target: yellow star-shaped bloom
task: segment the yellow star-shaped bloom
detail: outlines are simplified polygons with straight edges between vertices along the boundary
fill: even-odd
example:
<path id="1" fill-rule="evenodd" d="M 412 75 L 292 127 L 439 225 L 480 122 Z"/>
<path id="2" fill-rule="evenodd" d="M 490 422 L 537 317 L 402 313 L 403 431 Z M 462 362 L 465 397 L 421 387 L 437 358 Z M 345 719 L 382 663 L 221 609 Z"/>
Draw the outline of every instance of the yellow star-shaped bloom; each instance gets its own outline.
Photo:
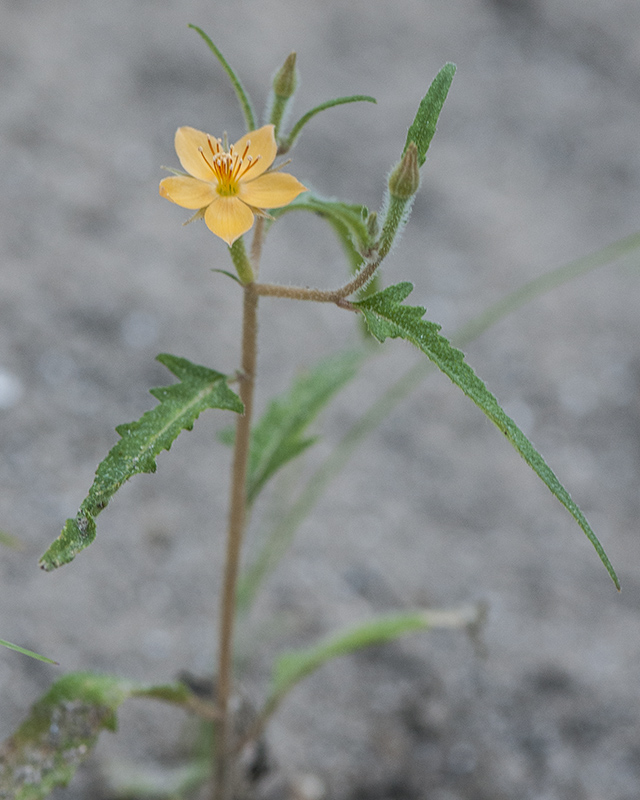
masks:
<path id="1" fill-rule="evenodd" d="M 212 232 L 224 240 L 229 246 L 252 227 L 255 214 L 265 216 L 264 209 L 286 206 L 306 189 L 293 175 L 269 170 L 276 156 L 277 150 L 273 125 L 266 125 L 245 135 L 225 152 L 221 140 L 190 127 L 180 127 L 175 134 L 175 149 L 181 164 L 187 174 L 164 178 L 160 184 L 160 195 L 184 208 L 201 210 L 206 224 Z"/>

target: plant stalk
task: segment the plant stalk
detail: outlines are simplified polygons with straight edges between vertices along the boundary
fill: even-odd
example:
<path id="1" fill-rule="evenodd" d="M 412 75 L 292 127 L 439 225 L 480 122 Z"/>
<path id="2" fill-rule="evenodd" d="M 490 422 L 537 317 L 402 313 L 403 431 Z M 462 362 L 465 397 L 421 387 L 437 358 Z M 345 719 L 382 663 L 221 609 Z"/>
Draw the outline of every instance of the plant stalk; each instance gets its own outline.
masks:
<path id="1" fill-rule="evenodd" d="M 255 283 L 255 291 L 259 295 L 317 302 L 324 302 L 335 303 L 340 306 L 347 308 L 351 307 L 346 298 L 353 294 L 368 283 L 372 278 L 380 265 L 382 259 L 376 257 L 364 265 L 351 281 L 338 289 L 332 290 L 309 289 L 305 287 L 285 286 L 275 284 Z"/>
<path id="2" fill-rule="evenodd" d="M 216 731 L 214 750 L 214 783 L 213 800 L 231 800 L 233 785 L 233 721 L 230 714 L 230 700 L 232 689 L 233 632 L 236 608 L 236 590 L 243 536 L 246 522 L 247 500 L 246 488 L 257 352 L 257 318 L 258 296 L 251 283 L 244 286 L 241 375 L 239 395 L 244 405 L 244 414 L 237 417 L 232 472 L 226 560 L 221 602 L 217 679 L 215 691 L 215 700 L 221 716 Z"/>

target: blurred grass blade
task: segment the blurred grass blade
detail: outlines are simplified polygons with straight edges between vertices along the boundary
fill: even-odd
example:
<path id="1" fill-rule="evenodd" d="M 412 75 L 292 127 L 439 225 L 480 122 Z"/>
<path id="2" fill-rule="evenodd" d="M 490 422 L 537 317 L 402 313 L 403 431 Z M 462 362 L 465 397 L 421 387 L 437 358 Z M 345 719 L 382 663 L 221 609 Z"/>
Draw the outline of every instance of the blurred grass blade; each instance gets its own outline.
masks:
<path id="1" fill-rule="evenodd" d="M 425 163 L 427 152 L 435 132 L 438 119 L 456 71 L 456 66 L 452 63 L 447 63 L 442 68 L 432 83 L 427 93 L 421 102 L 415 118 L 408 131 L 406 142 L 403 151 L 403 156 L 411 140 L 416 144 L 418 151 L 418 162 L 421 167 Z"/>
<path id="2" fill-rule="evenodd" d="M 110 760 L 100 769 L 104 776 L 106 785 L 103 789 L 107 797 L 122 800 L 142 800 L 147 797 L 153 800 L 180 800 L 187 797 L 192 797 L 198 788 L 210 777 L 211 771 L 210 758 L 202 758 L 183 764 L 157 764 L 153 766 Z"/>
<path id="3" fill-rule="evenodd" d="M 0 544 L 14 550 L 20 550 L 24 549 L 24 545 L 18 538 L 11 534 L 3 530 L 0 530 Z"/>
<path id="4" fill-rule="evenodd" d="M 112 676 L 86 673 L 71 673 L 53 684 L 49 691 L 32 707 L 30 714 L 13 736 L 0 744 L 0 798 L 15 800 L 41 800 L 57 787 L 66 786 L 80 765 L 90 753 L 102 730 L 115 731 L 117 724 L 116 710 L 123 701 L 131 697 L 149 697 L 186 706 L 191 695 L 185 685 L 147 686 Z"/>
<path id="5" fill-rule="evenodd" d="M 252 430 L 247 482 L 248 501 L 251 505 L 268 480 L 280 469 L 314 443 L 318 437 L 305 437 L 304 432 L 339 390 L 354 378 L 361 363 L 366 355 L 365 350 L 342 352 L 324 359 L 315 366 L 296 378 L 290 390 L 271 402 Z M 232 429 L 227 429 L 220 436 L 223 442 L 229 445 L 233 443 L 234 433 Z"/>
<path id="6" fill-rule="evenodd" d="M 619 580 L 601 544 L 581 511 L 537 450 L 516 424 L 503 410 L 495 397 L 465 361 L 463 353 L 452 346 L 439 332 L 441 326 L 423 319 L 425 308 L 404 305 L 403 302 L 413 289 L 411 283 L 405 282 L 388 288 L 363 300 L 354 303 L 363 313 L 372 334 L 381 342 L 388 338 L 402 338 L 415 345 L 475 403 L 506 437 L 520 455 L 573 517 L 591 542 L 616 587 L 620 588 Z"/>
<path id="7" fill-rule="evenodd" d="M 243 87 L 239 79 L 220 51 L 211 39 L 202 29 L 195 25 L 189 23 L 188 27 L 196 31 L 206 43 L 218 60 L 227 74 L 231 82 L 241 106 L 247 127 L 247 133 L 256 129 L 255 116 L 249 96 Z"/>
<path id="8" fill-rule="evenodd" d="M 354 95 L 352 96 L 342 97 L 327 101 L 315 107 L 302 116 L 295 124 L 286 138 L 280 145 L 279 154 L 284 154 L 293 146 L 302 129 L 314 116 L 322 111 L 339 105 L 356 102 L 367 102 L 374 103 L 378 102 L 373 97 L 364 95 Z"/>
<path id="9" fill-rule="evenodd" d="M 6 641 L 0 639 L 0 645 L 40 661 L 56 665 L 58 664 L 58 662 L 16 645 Z"/>
<path id="10" fill-rule="evenodd" d="M 358 351 L 346 351 L 324 359 L 309 371 L 297 378 L 289 392 L 272 401 L 252 432 L 248 477 L 248 500 L 252 503 L 263 486 L 280 468 L 304 451 L 316 441 L 316 437 L 305 437 L 304 433 L 307 427 L 338 392 L 356 376 L 359 367 L 368 354 L 364 348 Z M 275 565 L 282 549 L 270 537 L 253 562 L 240 576 L 238 587 L 238 608 L 245 611 L 251 603 L 262 581 Z M 226 442 L 231 444 L 233 440 L 233 431 L 226 431 L 223 435 Z"/>
<path id="11" fill-rule="evenodd" d="M 392 641 L 407 633 L 436 628 L 473 628 L 479 624 L 482 612 L 480 608 L 472 606 L 461 609 L 448 611 L 442 610 L 420 610 L 382 616 L 334 635 L 319 644 L 311 647 L 284 653 L 276 660 L 272 673 L 270 693 L 266 706 L 267 713 L 271 713 L 289 691 L 298 683 L 328 661 L 334 658 L 350 654 L 367 647 Z"/>
<path id="12" fill-rule="evenodd" d="M 211 408 L 224 409 L 242 413 L 243 407 L 238 397 L 228 386 L 225 375 L 169 354 L 161 354 L 156 358 L 181 380 L 176 384 L 151 390 L 151 394 L 160 401 L 158 405 L 146 413 L 137 421 L 117 426 L 116 430 L 121 438 L 98 467 L 94 481 L 75 518 L 68 519 L 60 535 L 40 559 L 41 568 L 49 571 L 71 561 L 82 550 L 94 541 L 96 534 L 96 517 L 107 505 L 118 489 L 135 474 L 156 472 L 156 457 L 164 450 L 169 450 L 173 442 L 183 430 L 192 430 L 194 422 L 203 411 Z"/>

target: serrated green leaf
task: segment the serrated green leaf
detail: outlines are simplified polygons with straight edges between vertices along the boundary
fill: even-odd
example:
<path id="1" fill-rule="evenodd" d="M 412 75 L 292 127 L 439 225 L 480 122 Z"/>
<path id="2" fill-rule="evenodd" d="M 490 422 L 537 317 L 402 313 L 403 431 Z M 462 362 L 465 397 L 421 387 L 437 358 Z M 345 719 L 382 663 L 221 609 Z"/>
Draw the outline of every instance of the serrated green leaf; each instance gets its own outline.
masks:
<path id="1" fill-rule="evenodd" d="M 374 97 L 362 95 L 354 95 L 352 96 L 342 97 L 327 101 L 315 107 L 303 115 L 295 124 L 286 138 L 280 144 L 279 153 L 284 154 L 292 147 L 305 124 L 311 120 L 314 116 L 322 111 L 339 105 L 361 101 L 373 103 L 377 103 Z"/>
<path id="2" fill-rule="evenodd" d="M 13 736 L 0 744 L 0 800 L 41 800 L 58 786 L 66 786 L 79 766 L 89 754 L 102 729 L 114 731 L 117 726 L 116 712 L 120 704 L 129 697 L 148 697 L 182 705 L 186 704 L 192 693 L 182 684 L 154 687 L 107 675 L 96 675 L 89 673 L 71 673 L 53 684 L 49 691 L 32 707 L 30 714 Z"/>
<path id="3" fill-rule="evenodd" d="M 256 129 L 255 116 L 250 98 L 248 94 L 243 87 L 241 82 L 220 51 L 209 36 L 200 28 L 192 23 L 187 26 L 196 31 L 201 37 L 218 60 L 227 74 L 231 82 L 244 114 L 248 132 Z"/>
<path id="4" fill-rule="evenodd" d="M 420 167 L 424 164 L 428 149 L 436 129 L 437 121 L 445 101 L 456 71 L 456 66 L 452 63 L 447 63 L 442 68 L 432 83 L 427 93 L 421 102 L 417 113 L 412 124 L 409 128 L 403 154 L 412 140 L 416 144 L 418 151 L 418 160 Z"/>
<path id="5" fill-rule="evenodd" d="M 190 430 L 201 412 L 210 408 L 224 409 L 242 413 L 243 407 L 241 402 L 228 386 L 225 375 L 169 354 L 161 354 L 156 358 L 180 379 L 180 383 L 151 390 L 151 394 L 160 401 L 159 405 L 144 414 L 138 421 L 120 425 L 116 429 L 121 438 L 97 468 L 95 480 L 76 517 L 68 519 L 60 535 L 52 544 L 40 560 L 41 567 L 48 571 L 69 562 L 95 539 L 96 529 L 95 517 L 105 508 L 117 490 L 132 476 L 139 473 L 153 473 L 156 469 L 156 457 L 164 450 L 168 450 L 182 430 Z"/>
<path id="6" fill-rule="evenodd" d="M 56 665 L 58 662 L 16 645 L 6 641 L 0 639 L 0 645 L 35 659 L 48 663 Z"/>
<path id="7" fill-rule="evenodd" d="M 331 451 L 326 459 L 312 474 L 292 506 L 277 515 L 277 521 L 268 538 L 269 547 L 264 549 L 264 558 L 268 563 L 262 566 L 261 575 L 278 563 L 284 552 L 291 544 L 303 520 L 307 518 L 329 485 L 339 474 L 365 439 L 375 430 L 389 414 L 419 386 L 435 367 L 423 359 L 411 368 L 380 395 L 365 413 L 360 417 Z M 619 259 L 635 255 L 640 251 L 640 233 L 635 233 L 533 279 L 493 304 L 461 327 L 452 337 L 459 347 L 471 341 L 486 331 L 499 320 L 548 292 L 596 269 L 606 266 Z M 245 595 L 248 603 L 253 595 Z"/>
<path id="8" fill-rule="evenodd" d="M 434 628 L 470 628 L 479 622 L 482 610 L 474 606 L 459 610 L 447 611 L 435 611 L 422 610 L 406 612 L 378 617 L 334 635 L 314 646 L 284 653 L 276 661 L 272 673 L 270 699 L 267 705 L 271 706 L 299 682 L 328 661 L 334 658 L 350 654 L 363 648 L 392 641 L 407 633 Z"/>
<path id="9" fill-rule="evenodd" d="M 440 325 L 422 319 L 425 308 L 401 305 L 414 287 L 406 281 L 353 304 L 362 311 L 372 334 L 381 342 L 388 338 L 403 338 L 414 344 L 476 404 L 507 438 L 526 462 L 573 517 L 591 542 L 617 588 L 621 588 L 617 576 L 601 544 L 581 511 L 537 450 L 512 419 L 505 414 L 495 397 L 465 361 L 463 353 L 455 348 L 439 333 Z"/>

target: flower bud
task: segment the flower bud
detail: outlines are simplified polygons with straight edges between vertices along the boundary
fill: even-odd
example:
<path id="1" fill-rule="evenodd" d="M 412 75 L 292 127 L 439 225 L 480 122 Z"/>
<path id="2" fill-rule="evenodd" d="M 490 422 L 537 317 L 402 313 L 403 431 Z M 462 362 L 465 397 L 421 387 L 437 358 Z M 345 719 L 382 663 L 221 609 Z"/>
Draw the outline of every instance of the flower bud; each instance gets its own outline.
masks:
<path id="1" fill-rule="evenodd" d="M 401 200 L 406 200 L 414 196 L 418 190 L 420 179 L 418 160 L 418 151 L 415 143 L 410 141 L 402 158 L 392 172 L 388 180 L 388 185 L 391 196 Z"/>
<path id="2" fill-rule="evenodd" d="M 276 74 L 273 81 L 273 90 L 276 96 L 283 99 L 288 99 L 292 97 L 295 91 L 297 84 L 296 53 L 294 50 L 286 59 L 283 66 Z"/>

